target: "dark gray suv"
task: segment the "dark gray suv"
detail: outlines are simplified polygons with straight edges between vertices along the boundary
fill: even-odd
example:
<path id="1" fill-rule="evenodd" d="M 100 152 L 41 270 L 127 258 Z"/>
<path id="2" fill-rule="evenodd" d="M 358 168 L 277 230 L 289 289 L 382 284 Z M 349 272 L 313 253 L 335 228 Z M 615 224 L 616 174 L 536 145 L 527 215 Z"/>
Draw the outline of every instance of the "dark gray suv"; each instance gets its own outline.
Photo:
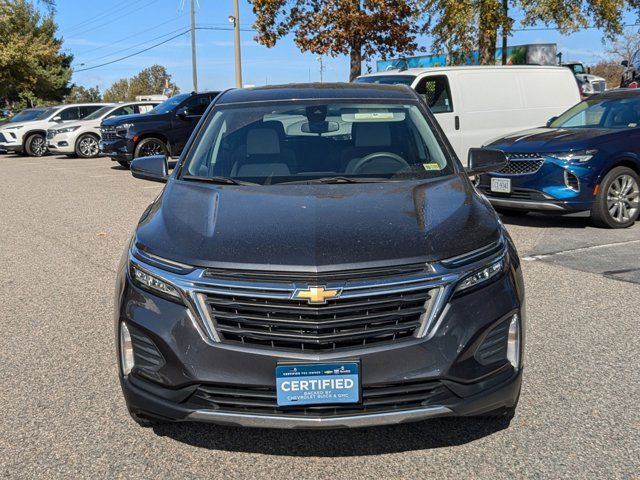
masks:
<path id="1" fill-rule="evenodd" d="M 163 193 L 146 209 L 118 268 L 115 320 L 121 383 L 131 417 L 144 426 L 166 421 L 199 421 L 255 427 L 310 428 L 349 427 L 399 423 L 450 415 L 512 417 L 518 400 L 521 382 L 525 316 L 523 279 L 516 249 L 489 202 L 475 190 L 467 175 L 501 168 L 507 163 L 502 151 L 472 150 L 470 170 L 465 171 L 422 99 L 407 86 L 324 84 L 233 90 L 221 94 L 207 110 L 171 175 L 164 156 L 149 156 L 132 161 L 133 176 L 166 183 Z"/>

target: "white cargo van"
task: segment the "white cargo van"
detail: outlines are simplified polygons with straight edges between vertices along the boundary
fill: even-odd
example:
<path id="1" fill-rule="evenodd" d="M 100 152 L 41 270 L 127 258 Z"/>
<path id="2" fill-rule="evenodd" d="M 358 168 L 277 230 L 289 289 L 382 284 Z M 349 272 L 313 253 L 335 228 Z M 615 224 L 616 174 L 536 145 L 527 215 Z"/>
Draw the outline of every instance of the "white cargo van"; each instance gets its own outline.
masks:
<path id="1" fill-rule="evenodd" d="M 480 147 L 489 140 L 521 130 L 545 125 L 550 118 L 559 115 L 581 100 L 579 88 L 572 72 L 565 67 L 541 66 L 461 66 L 451 67 L 418 68 L 374 73 L 358 77 L 355 81 L 365 83 L 402 84 L 410 86 L 424 96 L 463 164 L 467 163 L 468 149 L 474 147 Z"/>

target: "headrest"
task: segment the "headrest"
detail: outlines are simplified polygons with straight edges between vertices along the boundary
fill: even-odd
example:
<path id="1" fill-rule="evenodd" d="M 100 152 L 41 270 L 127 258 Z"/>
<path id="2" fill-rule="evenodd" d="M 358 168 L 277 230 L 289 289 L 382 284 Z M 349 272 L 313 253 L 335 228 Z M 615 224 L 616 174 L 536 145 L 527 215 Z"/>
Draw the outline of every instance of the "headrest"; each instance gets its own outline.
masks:
<path id="1" fill-rule="evenodd" d="M 247 131 L 246 150 L 247 155 L 259 155 L 280 154 L 280 145 L 278 133 L 275 129 L 269 128 L 258 128 Z"/>
<path id="2" fill-rule="evenodd" d="M 632 124 L 637 123 L 638 119 L 637 114 L 633 110 L 629 108 L 624 109 L 619 111 L 614 114 L 613 123 L 619 126 Z"/>
<path id="3" fill-rule="evenodd" d="M 355 143 L 353 144 L 357 147 L 368 147 L 389 146 L 391 143 L 391 135 L 389 125 L 388 123 L 370 122 L 357 122 L 353 124 L 353 130 L 352 134 L 355 138 Z"/>

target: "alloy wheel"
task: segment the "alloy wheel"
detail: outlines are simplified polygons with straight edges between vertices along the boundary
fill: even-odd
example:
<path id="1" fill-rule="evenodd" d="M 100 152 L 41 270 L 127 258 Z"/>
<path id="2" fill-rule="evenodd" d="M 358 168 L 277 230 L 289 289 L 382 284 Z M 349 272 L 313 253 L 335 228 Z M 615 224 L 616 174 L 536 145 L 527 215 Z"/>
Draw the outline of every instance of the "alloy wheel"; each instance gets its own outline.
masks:
<path id="1" fill-rule="evenodd" d="M 163 145 L 154 141 L 144 144 L 140 150 L 140 156 L 144 156 L 161 155 L 165 153 Z"/>
<path id="2" fill-rule="evenodd" d="M 637 181 L 630 175 L 624 174 L 617 177 L 611 184 L 607 192 L 607 208 L 612 219 L 619 223 L 624 223 L 635 217 L 640 205 L 640 187 Z"/>
<path id="3" fill-rule="evenodd" d="M 43 156 L 47 152 L 47 148 L 45 140 L 43 136 L 37 135 L 32 138 L 30 146 L 31 150 L 35 156 Z"/>
<path id="4" fill-rule="evenodd" d="M 79 143 L 78 148 L 82 156 L 89 157 L 93 157 L 97 155 L 99 151 L 98 142 L 94 137 L 90 136 L 85 136 L 87 137 L 82 138 Z"/>

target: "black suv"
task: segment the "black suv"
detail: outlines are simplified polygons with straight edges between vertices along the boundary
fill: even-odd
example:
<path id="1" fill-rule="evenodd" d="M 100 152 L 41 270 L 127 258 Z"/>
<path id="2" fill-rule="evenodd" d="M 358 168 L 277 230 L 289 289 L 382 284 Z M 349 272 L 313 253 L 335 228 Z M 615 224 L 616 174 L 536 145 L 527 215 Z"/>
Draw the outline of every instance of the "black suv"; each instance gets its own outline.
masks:
<path id="1" fill-rule="evenodd" d="M 162 154 L 169 156 L 178 156 L 181 152 L 197 123 L 213 99 L 217 96 L 219 92 L 207 92 L 197 93 L 192 92 L 177 95 L 163 102 L 148 113 L 115 117 L 104 120 L 101 125 L 101 134 L 100 151 L 123 166 L 128 166 L 133 158 Z"/>
<path id="2" fill-rule="evenodd" d="M 130 413 L 141 426 L 163 421 L 199 421 L 258 427 L 315 428 L 379 425 L 455 415 L 512 416 L 520 391 L 525 318 L 523 279 L 516 249 L 491 205 L 474 187 L 468 176 L 505 167 L 504 152 L 471 149 L 470 170 L 464 170 L 421 96 L 404 85 L 324 84 L 229 90 L 218 97 L 203 118 L 171 175 L 167 175 L 167 157 L 153 156 L 135 159 L 130 167 L 134 177 L 167 182 L 164 190 L 144 212 L 118 270 L 115 314 L 121 383 Z"/>

